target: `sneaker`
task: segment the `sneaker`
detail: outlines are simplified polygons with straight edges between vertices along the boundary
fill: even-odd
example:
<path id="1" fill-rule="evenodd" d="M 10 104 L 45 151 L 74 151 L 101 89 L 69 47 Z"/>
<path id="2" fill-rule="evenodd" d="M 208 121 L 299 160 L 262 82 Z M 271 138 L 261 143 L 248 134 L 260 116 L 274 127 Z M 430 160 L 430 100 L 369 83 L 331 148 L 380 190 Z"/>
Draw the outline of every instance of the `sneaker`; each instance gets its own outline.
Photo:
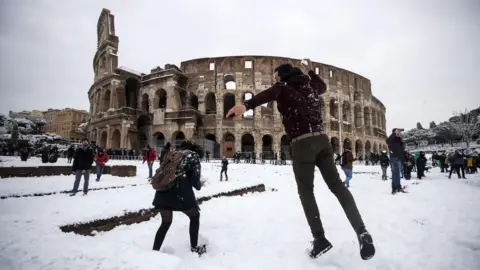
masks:
<path id="1" fill-rule="evenodd" d="M 202 245 L 200 246 L 192 247 L 191 250 L 191 252 L 197 253 L 200 256 L 204 254 L 205 252 L 206 254 L 206 245 Z"/>
<path id="2" fill-rule="evenodd" d="M 392 187 L 392 191 L 391 194 L 394 195 L 397 193 L 397 190 L 393 188 Z"/>
<path id="3" fill-rule="evenodd" d="M 370 234 L 366 231 L 365 231 L 358 236 L 360 249 L 360 254 L 362 259 L 364 260 L 368 260 L 372 258 L 375 254 L 375 248 L 373 244 L 373 240 Z"/>
<path id="4" fill-rule="evenodd" d="M 319 239 L 315 239 L 312 243 L 312 250 L 309 251 L 309 256 L 312 258 L 316 258 L 322 255 L 327 252 L 333 247 L 331 243 L 325 238 L 317 238 Z"/>
<path id="5" fill-rule="evenodd" d="M 76 192 L 73 192 L 69 195 L 71 196 L 75 196 L 76 194 Z"/>
<path id="6" fill-rule="evenodd" d="M 87 192 L 85 192 L 84 191 L 83 196 L 85 196 L 89 193 Z"/>

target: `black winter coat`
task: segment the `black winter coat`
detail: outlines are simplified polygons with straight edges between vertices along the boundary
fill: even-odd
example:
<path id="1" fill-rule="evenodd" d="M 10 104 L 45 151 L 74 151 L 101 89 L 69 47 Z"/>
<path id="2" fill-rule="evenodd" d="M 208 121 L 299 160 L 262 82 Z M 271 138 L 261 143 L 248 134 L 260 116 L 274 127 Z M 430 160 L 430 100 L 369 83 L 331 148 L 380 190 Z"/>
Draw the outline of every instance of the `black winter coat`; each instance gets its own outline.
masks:
<path id="1" fill-rule="evenodd" d="M 388 156 L 389 155 L 383 154 L 380 157 L 380 165 L 383 167 L 388 167 L 390 164 L 390 160 Z"/>
<path id="2" fill-rule="evenodd" d="M 164 158 L 166 155 L 170 150 L 170 148 L 168 147 L 163 147 L 163 149 L 162 149 L 160 154 L 159 161 L 161 163 L 163 162 Z"/>
<path id="3" fill-rule="evenodd" d="M 402 161 L 405 157 L 405 150 L 404 143 L 402 139 L 403 138 L 398 137 L 394 134 L 391 134 L 387 140 L 386 140 L 390 153 L 390 158 L 394 158 L 392 157 L 398 158 Z"/>
<path id="4" fill-rule="evenodd" d="M 81 170 L 89 170 L 93 167 L 92 166 L 94 155 L 92 148 L 88 147 L 87 148 L 79 147 L 76 151 L 72 166 L 72 171 Z"/>
<path id="5" fill-rule="evenodd" d="M 421 155 L 417 158 L 416 163 L 417 168 L 421 169 L 425 169 L 427 162 L 427 158 L 423 155 L 423 156 Z"/>
<path id="6" fill-rule="evenodd" d="M 184 156 L 179 166 L 179 170 L 185 172 L 177 181 L 177 185 L 167 190 L 156 191 L 154 199 L 152 204 L 154 205 L 156 209 L 160 209 L 176 211 L 185 211 L 194 208 L 198 208 L 198 204 L 192 188 L 199 190 L 201 189 L 201 183 L 200 179 L 201 173 L 201 166 L 198 154 L 189 150 L 184 150 Z"/>
<path id="7" fill-rule="evenodd" d="M 227 159 L 223 159 L 225 160 L 222 160 L 221 165 L 222 163 L 222 170 L 227 170 L 228 168 L 228 164 L 229 164 Z"/>

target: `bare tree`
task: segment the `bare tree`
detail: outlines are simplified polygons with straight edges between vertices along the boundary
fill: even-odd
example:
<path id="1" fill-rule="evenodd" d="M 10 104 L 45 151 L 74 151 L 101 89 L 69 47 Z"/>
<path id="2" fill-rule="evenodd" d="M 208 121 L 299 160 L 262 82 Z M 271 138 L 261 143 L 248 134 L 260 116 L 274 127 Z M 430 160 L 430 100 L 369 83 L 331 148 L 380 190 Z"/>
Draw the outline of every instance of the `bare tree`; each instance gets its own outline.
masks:
<path id="1" fill-rule="evenodd" d="M 477 131 L 480 125 L 479 117 L 473 115 L 466 109 L 463 113 L 459 112 L 454 112 L 454 117 L 450 119 L 454 126 L 462 137 L 462 139 L 466 144 L 467 148 L 469 148 L 473 136 Z"/>

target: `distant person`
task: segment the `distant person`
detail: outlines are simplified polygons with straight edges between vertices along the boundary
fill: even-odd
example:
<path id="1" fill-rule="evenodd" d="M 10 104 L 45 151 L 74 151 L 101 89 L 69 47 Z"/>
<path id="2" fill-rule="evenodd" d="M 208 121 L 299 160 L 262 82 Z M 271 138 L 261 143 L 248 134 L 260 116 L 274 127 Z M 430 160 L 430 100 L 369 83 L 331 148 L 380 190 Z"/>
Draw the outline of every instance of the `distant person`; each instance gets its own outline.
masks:
<path id="1" fill-rule="evenodd" d="M 380 156 L 380 163 L 382 171 L 382 180 L 388 180 L 387 171 L 388 168 L 390 164 L 390 160 L 388 156 L 386 151 L 382 151 L 381 155 Z"/>
<path id="2" fill-rule="evenodd" d="M 266 103 L 276 101 L 278 110 L 281 113 L 285 131 L 291 140 L 292 165 L 297 184 L 299 196 L 314 240 L 312 249 L 309 253 L 310 257 L 315 258 L 323 254 L 332 248 L 332 244 L 326 239 L 317 204 L 313 191 L 314 187 L 314 177 L 315 165 L 319 168 L 326 184 L 339 201 L 359 240 L 361 258 L 367 260 L 373 257 L 375 253 L 372 237 L 366 229 L 353 197 L 340 178 L 334 162 L 334 156 L 330 141 L 324 130 L 320 107 L 320 95 L 326 92 L 327 87 L 320 77 L 314 72 L 311 61 L 306 59 L 302 63 L 303 71 L 289 64 L 282 64 L 275 69 L 275 78 L 277 82 L 271 87 L 254 96 L 242 105 L 237 105 L 230 109 L 226 117 L 235 114 L 238 119 L 247 111 Z"/>
<path id="3" fill-rule="evenodd" d="M 425 152 L 421 151 L 419 154 L 418 158 L 416 160 L 417 173 L 417 177 L 418 179 L 422 179 L 422 177 L 425 177 L 425 172 L 427 164 L 427 159 L 425 155 Z"/>
<path id="4" fill-rule="evenodd" d="M 70 145 L 70 146 L 67 151 L 67 162 L 70 163 L 71 163 L 74 155 L 75 151 L 74 145 Z"/>
<path id="5" fill-rule="evenodd" d="M 149 173 L 148 179 L 151 179 L 153 174 L 153 164 L 156 159 L 156 154 L 155 150 L 148 145 L 147 146 L 145 152 L 144 151 L 143 163 L 147 162 Z"/>
<path id="6" fill-rule="evenodd" d="M 159 162 L 162 163 L 165 156 L 169 151 L 170 153 L 171 147 L 171 143 L 169 142 L 167 142 L 165 146 L 162 149 L 160 155 Z"/>
<path id="7" fill-rule="evenodd" d="M 83 175 L 84 181 L 83 192 L 86 196 L 88 192 L 90 173 L 93 161 L 94 154 L 92 149 L 89 145 L 89 141 L 87 139 L 83 139 L 81 145 L 76 149 L 74 158 L 72 166 L 72 171 L 75 176 L 75 180 L 73 189 L 70 196 L 75 196 L 78 191 L 79 184 Z"/>
<path id="8" fill-rule="evenodd" d="M 101 148 L 97 148 L 97 154 L 95 155 L 94 160 L 96 163 L 96 172 L 97 176 L 96 180 L 97 182 L 101 180 L 100 179 L 104 171 L 105 164 L 109 161 L 109 157 L 107 153 Z"/>
<path id="9" fill-rule="evenodd" d="M 401 132 L 404 130 L 399 128 L 394 128 L 391 134 L 386 141 L 390 152 L 390 161 L 392 169 L 392 194 L 396 194 L 398 192 L 404 192 L 404 189 L 402 188 L 400 179 L 401 177 L 403 167 L 402 165 L 405 160 L 405 146 L 403 141 L 401 137 Z"/>
<path id="10" fill-rule="evenodd" d="M 229 164 L 227 159 L 224 155 L 223 158 L 221 162 L 221 167 L 222 165 L 220 175 L 220 181 L 222 181 L 223 174 L 225 174 L 226 180 L 227 181 L 228 181 L 228 177 L 227 173 L 228 169 L 228 164 Z"/>
<path id="11" fill-rule="evenodd" d="M 349 188 L 349 184 L 351 179 L 352 179 L 353 173 L 353 163 L 355 159 L 353 156 L 351 149 L 350 141 L 346 141 L 344 144 L 344 152 L 336 158 L 336 161 L 340 161 L 340 166 L 344 173 L 346 178 L 344 182 L 343 182 L 346 187 Z"/>

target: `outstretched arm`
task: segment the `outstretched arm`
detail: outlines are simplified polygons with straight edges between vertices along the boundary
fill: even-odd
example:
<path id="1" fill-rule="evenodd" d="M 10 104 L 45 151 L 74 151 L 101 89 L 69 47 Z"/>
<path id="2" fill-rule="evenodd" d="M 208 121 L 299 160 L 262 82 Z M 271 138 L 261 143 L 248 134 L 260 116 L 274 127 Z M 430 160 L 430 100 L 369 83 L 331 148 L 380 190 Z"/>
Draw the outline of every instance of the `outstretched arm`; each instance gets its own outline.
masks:
<path id="1" fill-rule="evenodd" d="M 284 85 L 283 83 L 276 83 L 276 84 L 254 96 L 250 99 L 244 102 L 244 103 L 246 110 L 254 109 L 256 107 L 269 102 L 277 100 L 281 93 L 281 90 Z"/>

